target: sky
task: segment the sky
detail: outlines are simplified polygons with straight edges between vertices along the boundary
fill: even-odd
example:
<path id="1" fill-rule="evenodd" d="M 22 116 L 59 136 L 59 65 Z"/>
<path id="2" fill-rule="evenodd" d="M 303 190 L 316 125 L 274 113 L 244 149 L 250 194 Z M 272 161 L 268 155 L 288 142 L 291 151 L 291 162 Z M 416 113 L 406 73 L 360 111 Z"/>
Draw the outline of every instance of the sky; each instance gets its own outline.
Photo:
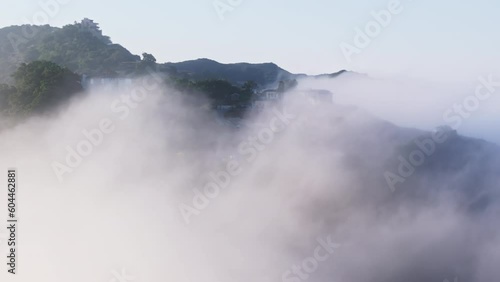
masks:
<path id="1" fill-rule="evenodd" d="M 150 52 L 161 62 L 209 58 L 225 63 L 242 62 L 273 62 L 294 73 L 320 74 L 346 69 L 377 76 L 413 77 L 442 81 L 460 80 L 464 88 L 430 88 L 426 82 L 419 87 L 404 80 L 382 80 L 347 74 L 335 79 L 313 79 L 312 89 L 327 83 L 337 88 L 334 103 L 309 103 L 300 95 L 290 95 L 286 106 L 268 109 L 249 119 L 250 125 L 235 130 L 214 121 L 212 112 L 199 109 L 205 101 L 165 89 L 151 80 L 137 80 L 129 94 L 119 90 L 95 89 L 51 115 L 30 118 L 16 126 L 0 131 L 0 167 L 20 169 L 21 266 L 16 281 L 58 282 L 63 281 L 81 282 L 200 281 L 210 282 L 343 281 L 399 282 L 406 281 L 499 281 L 500 229 L 497 224 L 500 205 L 498 188 L 500 164 L 498 149 L 477 141 L 469 148 L 453 137 L 444 144 L 428 140 L 408 141 L 422 132 L 400 129 L 372 119 L 372 113 L 404 125 L 426 129 L 445 124 L 442 115 L 456 103 L 465 104 L 479 84 L 477 76 L 500 75 L 499 1 L 495 0 L 457 1 L 405 0 L 398 6 L 388 6 L 391 0 L 222 0 L 235 6 L 221 16 L 214 8 L 214 0 L 141 1 L 93 0 L 34 0 L 17 2 L 1 0 L 0 27 L 34 22 L 45 16 L 49 25 L 60 26 L 88 17 L 99 23 L 105 34 L 134 53 Z M 500 95 L 492 95 L 464 116 L 459 132 L 500 143 Z M 386 15 L 398 10 L 366 47 L 355 43 L 356 29 L 373 26 L 373 14 Z M 303 266 L 312 259 L 315 265 L 309 280 L 287 275 L 299 265 Z M 331 239 L 339 248 L 316 261 L 316 249 Z M 407 172 L 396 188 L 387 183 L 387 172 L 402 174 Z M 419 152 L 424 162 L 419 165 L 403 165 Z M 357 49 L 355 55 L 345 57 L 340 46 Z M 343 104 L 364 105 L 369 113 Z M 0 281 L 7 281 L 7 272 L 0 270 Z M 144 88 L 140 102 L 133 97 Z M 195 210 L 186 218 L 186 206 Z M 441 163 L 439 159 L 451 156 L 450 161 Z M 0 239 L 8 238 L 2 227 Z M 439 151 L 441 144 L 451 150 Z M 42 10 L 50 2 L 52 9 Z"/>
<path id="2" fill-rule="evenodd" d="M 152 53 L 159 62 L 175 62 L 200 58 L 210 58 L 224 63 L 245 62 L 257 63 L 273 62 L 294 73 L 322 74 L 345 69 L 377 76 L 417 77 L 432 80 L 471 81 L 482 75 L 500 72 L 500 33 L 496 30 L 500 24 L 500 2 L 493 0 L 461 1 L 400 0 L 397 14 L 391 14 L 391 19 L 369 39 L 370 45 L 358 49 L 354 42 L 357 28 L 364 30 L 374 19 L 373 13 L 385 13 L 393 0 L 319 0 L 315 1 L 293 0 L 198 0 L 126 1 L 110 0 L 106 1 L 88 0 L 22 0 L 13 5 L 5 0 L 0 0 L 2 7 L 10 7 L 0 12 L 0 27 L 30 23 L 47 23 L 53 26 L 62 26 L 87 17 L 97 21 L 106 35 L 136 54 L 144 52 Z M 348 44 L 359 51 L 347 59 L 341 48 L 341 44 Z M 221 10 L 217 11 L 215 3 Z"/>

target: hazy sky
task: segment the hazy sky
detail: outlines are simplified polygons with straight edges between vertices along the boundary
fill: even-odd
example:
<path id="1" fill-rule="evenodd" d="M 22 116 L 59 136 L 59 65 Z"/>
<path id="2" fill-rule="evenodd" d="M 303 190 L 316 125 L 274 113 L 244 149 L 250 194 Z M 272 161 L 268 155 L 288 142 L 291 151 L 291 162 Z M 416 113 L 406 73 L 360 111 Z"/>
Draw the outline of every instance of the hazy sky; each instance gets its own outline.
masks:
<path id="1" fill-rule="evenodd" d="M 235 3 L 233 10 L 225 13 L 222 21 L 214 7 L 214 0 L 165 0 L 159 1 L 149 0 L 137 1 L 59 0 L 60 4 L 57 12 L 48 17 L 49 25 L 60 26 L 88 17 L 99 23 L 105 34 L 135 53 L 149 52 L 154 54 L 159 62 L 187 60 L 206 57 L 222 62 L 274 62 L 290 71 L 314 74 L 347 69 L 378 75 L 391 75 L 451 79 L 475 79 L 479 74 L 500 73 L 500 34 L 497 29 L 500 25 L 500 2 L 495 0 L 458 1 L 444 0 L 439 1 L 423 0 L 417 1 L 401 0 L 402 12 L 393 16 L 391 21 L 372 42 L 349 62 L 345 58 L 339 46 L 342 41 L 352 45 L 356 27 L 363 29 L 373 19 L 371 12 L 386 9 L 391 0 L 318 0 L 314 1 L 296 0 L 220 0 L 219 3 Z M 47 21 L 42 18 L 34 20 L 43 10 L 39 3 L 53 3 L 57 0 L 23 0 L 14 4 L 10 1 L 0 0 L 2 7 L 9 7 L 0 11 L 0 26 Z"/>

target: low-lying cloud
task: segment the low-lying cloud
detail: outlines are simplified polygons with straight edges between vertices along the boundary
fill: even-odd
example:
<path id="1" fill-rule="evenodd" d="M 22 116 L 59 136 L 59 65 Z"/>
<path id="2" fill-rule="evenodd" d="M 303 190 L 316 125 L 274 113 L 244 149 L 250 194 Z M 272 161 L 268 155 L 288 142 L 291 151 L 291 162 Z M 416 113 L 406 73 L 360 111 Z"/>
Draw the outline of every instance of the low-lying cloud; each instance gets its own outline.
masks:
<path id="1" fill-rule="evenodd" d="M 392 282 L 442 281 L 459 277 L 460 281 L 491 282 L 500 274 L 495 263 L 500 258 L 497 195 L 500 156 L 497 147 L 456 136 L 446 145 L 463 164 L 448 158 L 449 151 L 441 149 L 406 182 L 393 193 L 387 186 L 383 173 L 394 167 L 397 154 L 404 152 L 424 131 L 399 128 L 357 108 L 338 104 L 308 103 L 306 98 L 291 91 L 284 101 L 258 114 L 250 114 L 240 127 L 229 126 L 204 105 L 208 103 L 163 86 L 148 90 L 146 98 L 130 107 L 126 118 L 113 111 L 113 103 L 128 92 L 115 90 L 94 90 L 73 101 L 54 116 L 32 118 L 0 132 L 0 168 L 18 168 L 19 188 L 18 197 L 20 225 L 18 281 L 190 281 L 224 282 L 228 281 L 297 282 L 301 281 Z M 192 205 L 196 190 L 202 191 L 210 181 L 222 187 L 211 175 L 227 169 L 229 161 L 238 171 L 203 208 L 191 216 L 188 225 L 179 206 Z M 91 145 L 78 164 L 68 165 L 68 146 L 76 152 L 82 140 Z M 72 172 L 57 175 L 53 163 L 67 164 Z M 90 132 L 103 131 L 98 143 L 88 137 Z M 275 113 L 292 116 L 287 125 Z M 106 128 L 111 130 L 104 132 L 101 127 L 103 119 L 108 121 Z M 315 259 L 315 252 L 328 258 L 322 261 Z M 485 154 L 491 157 L 485 164 L 482 158 Z M 337 247 L 328 249 L 328 240 Z M 0 277 L 7 278 L 6 272 L 2 270 Z M 376 101 L 366 97 L 366 104 Z M 402 114 L 403 109 L 398 109 L 394 115 Z M 327 252 L 322 253 L 318 246 L 323 246 Z M 319 84 L 304 87 L 321 88 Z"/>

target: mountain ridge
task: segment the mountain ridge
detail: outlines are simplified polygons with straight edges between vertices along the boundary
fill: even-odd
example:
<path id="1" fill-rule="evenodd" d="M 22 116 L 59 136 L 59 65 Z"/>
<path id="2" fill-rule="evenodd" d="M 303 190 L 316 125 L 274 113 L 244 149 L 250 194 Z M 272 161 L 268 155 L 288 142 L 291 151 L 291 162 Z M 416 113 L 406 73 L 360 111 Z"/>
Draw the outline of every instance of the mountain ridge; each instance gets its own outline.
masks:
<path id="1" fill-rule="evenodd" d="M 110 38 L 104 35 L 98 24 L 87 18 L 78 23 L 71 24 L 61 27 L 26 25 L 11 26 L 0 28 L 0 83 L 8 83 L 12 81 L 10 76 L 21 63 L 27 63 L 38 60 L 52 61 L 81 75 L 96 76 L 133 76 L 141 73 L 141 57 L 131 52 L 123 46 L 112 42 Z M 194 80 L 213 79 L 227 80 L 233 84 L 240 85 L 247 81 L 254 81 L 262 88 L 276 83 L 280 80 L 286 80 L 307 77 L 333 78 L 346 72 L 345 70 L 330 74 L 324 74 L 316 76 L 310 76 L 306 74 L 294 74 L 282 68 L 273 62 L 257 63 L 240 62 L 236 63 L 221 63 L 212 59 L 202 58 L 178 62 L 157 63 L 152 55 L 143 53 L 151 56 L 155 65 L 159 71 L 172 75 Z"/>

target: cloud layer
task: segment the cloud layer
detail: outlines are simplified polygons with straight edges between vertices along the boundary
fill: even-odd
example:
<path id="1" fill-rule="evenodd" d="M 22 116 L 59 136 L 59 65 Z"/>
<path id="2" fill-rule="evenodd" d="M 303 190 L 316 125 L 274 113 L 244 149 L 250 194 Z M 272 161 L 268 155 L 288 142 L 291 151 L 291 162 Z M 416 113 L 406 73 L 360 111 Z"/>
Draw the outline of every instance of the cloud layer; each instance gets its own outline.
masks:
<path id="1" fill-rule="evenodd" d="M 414 141 L 428 133 L 417 130 L 400 128 L 378 119 L 355 107 L 313 103 L 297 93 L 290 93 L 283 103 L 249 116 L 239 127 L 231 126 L 205 107 L 205 103 L 162 86 L 148 90 L 144 96 L 134 96 L 128 91 L 95 90 L 72 102 L 54 116 L 33 118 L 0 132 L 0 168 L 16 167 L 19 172 L 19 264 L 17 281 L 120 281 L 118 274 L 125 272 L 129 277 L 124 281 L 236 281 L 289 282 L 312 281 L 380 282 L 460 280 L 478 282 L 494 281 L 499 272 L 495 262 L 500 258 L 497 191 L 500 154 L 494 145 L 454 135 L 393 193 L 384 178 L 384 171 L 398 169 L 397 157 L 415 149 Z M 101 130 L 102 120 L 107 120 L 106 133 Z M 70 170 L 54 169 L 55 162 Z M 79 162 L 72 155 L 72 150 L 81 156 Z"/>

